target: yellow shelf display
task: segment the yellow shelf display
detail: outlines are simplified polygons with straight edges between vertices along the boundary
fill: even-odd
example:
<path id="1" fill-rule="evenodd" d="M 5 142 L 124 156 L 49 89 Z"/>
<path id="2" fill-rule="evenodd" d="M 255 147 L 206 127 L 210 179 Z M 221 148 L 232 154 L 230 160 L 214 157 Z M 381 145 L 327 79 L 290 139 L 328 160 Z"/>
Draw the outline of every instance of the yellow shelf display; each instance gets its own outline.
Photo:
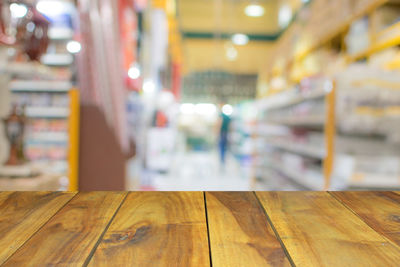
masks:
<path id="1" fill-rule="evenodd" d="M 273 73 L 275 68 L 284 69 L 280 73 L 280 77 L 287 77 L 287 84 L 286 88 L 291 89 L 308 77 L 322 75 L 305 64 L 305 61 L 312 57 L 324 47 L 331 47 L 338 39 L 342 40 L 338 54 L 338 62 L 342 68 L 346 68 L 351 64 L 364 58 L 368 58 L 386 49 L 400 45 L 400 21 L 376 33 L 372 33 L 369 48 L 353 55 L 347 54 L 345 44 L 343 44 L 344 36 L 350 27 L 350 25 L 362 17 L 371 15 L 376 9 L 388 3 L 388 0 L 360 1 L 355 4 L 353 12 L 350 12 L 348 17 L 341 20 L 320 35 L 316 35 L 311 38 L 307 31 L 310 31 L 311 26 L 307 26 L 307 22 L 301 21 L 305 28 L 299 29 L 295 21 L 291 27 L 296 28 L 295 34 L 289 28 L 278 41 L 276 55 L 274 59 L 275 63 L 270 65 L 269 70 L 266 76 L 273 78 L 275 76 L 268 73 Z M 338 133 L 337 116 L 337 105 L 336 72 L 331 72 L 327 75 L 323 75 L 332 81 L 332 88 L 326 95 L 324 99 L 325 110 L 323 126 L 320 128 L 324 138 L 323 146 L 325 151 L 325 156 L 322 160 L 322 174 L 324 181 L 324 186 L 318 190 L 327 190 L 332 189 L 332 176 L 335 170 L 335 159 Z M 390 90 L 395 90 L 400 89 L 400 83 L 392 82 L 381 80 L 374 81 L 368 80 L 369 85 L 378 87 L 381 86 Z M 400 54 L 385 65 L 385 69 L 391 70 L 400 68 Z M 281 120 L 281 124 L 291 127 L 304 126 L 309 127 L 310 125 L 302 124 L 301 118 L 295 117 L 291 120 L 298 122 L 290 124 L 288 120 Z M 389 110 L 386 108 L 380 112 L 385 115 L 398 115 L 399 107 L 395 106 Z M 277 94 L 263 94 L 265 97 L 258 100 L 259 103 L 266 103 Z M 291 152 L 308 157 L 304 152 L 296 152 L 293 148 Z M 320 1 L 316 0 L 310 5 L 317 4 L 321 4 L 324 0 Z M 296 40 L 297 43 L 290 44 L 290 40 Z M 304 34 L 303 39 L 298 33 Z M 371 112 L 371 108 L 367 107 L 368 112 Z M 348 185 L 355 185 L 355 183 L 350 183 Z M 329 65 L 326 63 L 320 65 Z M 362 107 L 358 110 L 364 110 Z"/>

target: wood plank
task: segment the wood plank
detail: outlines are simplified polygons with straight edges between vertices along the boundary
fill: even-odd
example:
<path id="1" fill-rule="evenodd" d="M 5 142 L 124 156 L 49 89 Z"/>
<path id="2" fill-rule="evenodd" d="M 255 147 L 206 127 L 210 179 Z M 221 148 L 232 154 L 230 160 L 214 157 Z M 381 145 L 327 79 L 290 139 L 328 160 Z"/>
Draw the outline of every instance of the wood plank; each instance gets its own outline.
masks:
<path id="1" fill-rule="evenodd" d="M 75 193 L 49 192 L 0 192 L 0 265 L 3 263 L 39 229 L 44 224 L 61 208 L 72 198 L 74 197 Z"/>
<path id="2" fill-rule="evenodd" d="M 213 266 L 291 266 L 281 246 L 268 222 L 263 210 L 253 192 L 206 192 L 206 199 L 210 241 L 211 255 Z"/>
<path id="3" fill-rule="evenodd" d="M 28 241 L 12 256 L 4 263 L 4 266 L 75 266 L 82 266 L 110 221 L 123 200 L 127 193 L 119 192 L 85 192 L 77 195 L 53 217 Z"/>
<path id="4" fill-rule="evenodd" d="M 326 192 L 256 192 L 259 198 L 295 265 L 304 266 L 398 266 L 400 259 L 400 249 L 372 229 L 357 216 Z"/>
<path id="5" fill-rule="evenodd" d="M 395 243 L 400 247 L 400 195 L 393 192 L 376 191 L 374 192 L 329 192 L 335 197 L 348 207 L 366 222 L 373 229 Z"/>
<path id="6" fill-rule="evenodd" d="M 91 266 L 206 266 L 210 266 L 204 201 L 203 192 L 131 192 L 122 206 L 109 228 L 89 264 Z"/>

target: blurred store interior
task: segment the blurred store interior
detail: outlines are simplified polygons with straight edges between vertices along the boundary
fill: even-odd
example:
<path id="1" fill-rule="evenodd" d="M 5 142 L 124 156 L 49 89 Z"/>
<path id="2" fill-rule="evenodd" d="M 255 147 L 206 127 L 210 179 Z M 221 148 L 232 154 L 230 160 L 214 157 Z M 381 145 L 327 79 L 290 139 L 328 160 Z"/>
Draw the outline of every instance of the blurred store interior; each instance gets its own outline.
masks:
<path id="1" fill-rule="evenodd" d="M 0 190 L 382 190 L 400 189 L 400 0 L 78 0 L 1 0 L 0 8 Z"/>

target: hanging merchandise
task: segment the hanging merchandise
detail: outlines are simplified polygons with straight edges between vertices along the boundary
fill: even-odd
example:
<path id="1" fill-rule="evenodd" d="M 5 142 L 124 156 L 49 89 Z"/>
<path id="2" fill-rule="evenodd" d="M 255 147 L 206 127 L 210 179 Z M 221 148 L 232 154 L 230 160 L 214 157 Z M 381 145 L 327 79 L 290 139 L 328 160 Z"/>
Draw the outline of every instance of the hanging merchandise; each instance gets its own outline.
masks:
<path id="1" fill-rule="evenodd" d="M 142 83 L 141 72 L 140 65 L 136 62 L 138 61 L 137 50 L 137 45 L 139 36 L 138 27 L 138 18 L 134 6 L 133 1 L 127 0 L 119 0 L 119 23 L 121 35 L 122 57 L 123 61 L 123 65 L 125 72 L 125 83 L 128 89 L 133 90 L 139 91 Z"/>
<path id="2" fill-rule="evenodd" d="M 101 109 L 107 121 L 109 127 L 113 130 L 123 151 L 128 151 L 129 147 L 128 134 L 126 126 L 126 113 L 125 106 L 120 104 L 125 102 L 124 101 L 126 91 L 123 78 L 123 73 L 127 73 L 123 67 L 123 59 L 121 54 L 114 51 L 120 51 L 121 43 L 121 39 L 118 20 L 118 2 L 114 1 L 95 1 L 81 0 L 79 8 L 81 23 L 80 25 L 82 33 L 89 33 L 82 35 L 82 43 L 84 48 L 79 57 L 79 69 L 83 72 L 89 72 L 89 75 L 82 75 L 80 78 L 82 101 L 85 104 L 94 104 Z"/>
<path id="3" fill-rule="evenodd" d="M 172 92 L 175 96 L 175 97 L 178 101 L 180 98 L 181 93 L 182 75 L 182 70 L 181 64 L 175 63 L 174 63 L 172 65 L 172 81 L 171 88 Z"/>

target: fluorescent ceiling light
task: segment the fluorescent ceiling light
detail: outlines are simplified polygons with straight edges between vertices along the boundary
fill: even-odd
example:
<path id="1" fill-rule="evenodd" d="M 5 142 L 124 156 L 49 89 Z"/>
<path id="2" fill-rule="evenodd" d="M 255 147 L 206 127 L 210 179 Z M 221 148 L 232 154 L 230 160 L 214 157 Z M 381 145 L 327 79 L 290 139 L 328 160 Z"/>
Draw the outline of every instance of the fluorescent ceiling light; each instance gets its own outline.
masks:
<path id="1" fill-rule="evenodd" d="M 128 76 L 132 79 L 136 79 L 140 77 L 141 73 L 141 72 L 138 66 L 135 65 L 131 67 L 130 68 L 128 71 Z"/>
<path id="2" fill-rule="evenodd" d="M 28 9 L 26 5 L 22 4 L 12 3 L 10 6 L 11 16 L 14 18 L 21 18 L 27 15 Z"/>
<path id="3" fill-rule="evenodd" d="M 195 112 L 200 115 L 210 115 L 214 113 L 216 113 L 217 109 L 215 105 L 211 103 L 200 103 L 195 105 Z"/>
<path id="4" fill-rule="evenodd" d="M 73 54 L 79 53 L 81 50 L 81 44 L 79 42 L 75 41 L 69 41 L 67 44 L 66 49 L 67 47 L 67 51 Z"/>
<path id="5" fill-rule="evenodd" d="M 144 80 L 143 87 L 143 92 L 146 93 L 152 93 L 156 90 L 154 82 L 150 80 L 146 80 L 145 82 Z"/>
<path id="6" fill-rule="evenodd" d="M 247 35 L 243 34 L 238 33 L 240 34 L 235 34 L 232 36 L 232 40 L 233 44 L 238 45 L 246 45 L 248 43 L 249 39 L 250 38 Z"/>
<path id="7" fill-rule="evenodd" d="M 231 105 L 227 104 L 226 104 L 222 107 L 222 111 L 224 114 L 230 116 L 228 115 L 232 115 L 233 111 L 233 107 Z"/>
<path id="8" fill-rule="evenodd" d="M 281 7 L 279 11 L 278 18 L 278 23 L 281 28 L 284 28 L 288 26 L 291 21 L 292 17 L 292 11 L 291 7 L 287 4 L 286 4 L 282 6 Z"/>
<path id="9" fill-rule="evenodd" d="M 247 6 L 246 6 L 244 11 L 247 16 L 252 17 L 259 17 L 263 16 L 265 11 L 263 7 L 261 5 L 255 4 L 251 4 Z"/>
<path id="10" fill-rule="evenodd" d="M 235 61 L 237 57 L 238 53 L 236 49 L 232 46 L 226 49 L 226 58 L 230 61 Z"/>
<path id="11" fill-rule="evenodd" d="M 36 5 L 36 9 L 41 13 L 48 16 L 54 16 L 59 15 L 66 11 L 66 5 L 68 5 L 64 2 L 57 1 L 51 0 L 40 0 Z"/>
<path id="12" fill-rule="evenodd" d="M 180 112 L 183 114 L 193 114 L 195 110 L 195 105 L 191 103 L 184 103 L 180 105 Z"/>

